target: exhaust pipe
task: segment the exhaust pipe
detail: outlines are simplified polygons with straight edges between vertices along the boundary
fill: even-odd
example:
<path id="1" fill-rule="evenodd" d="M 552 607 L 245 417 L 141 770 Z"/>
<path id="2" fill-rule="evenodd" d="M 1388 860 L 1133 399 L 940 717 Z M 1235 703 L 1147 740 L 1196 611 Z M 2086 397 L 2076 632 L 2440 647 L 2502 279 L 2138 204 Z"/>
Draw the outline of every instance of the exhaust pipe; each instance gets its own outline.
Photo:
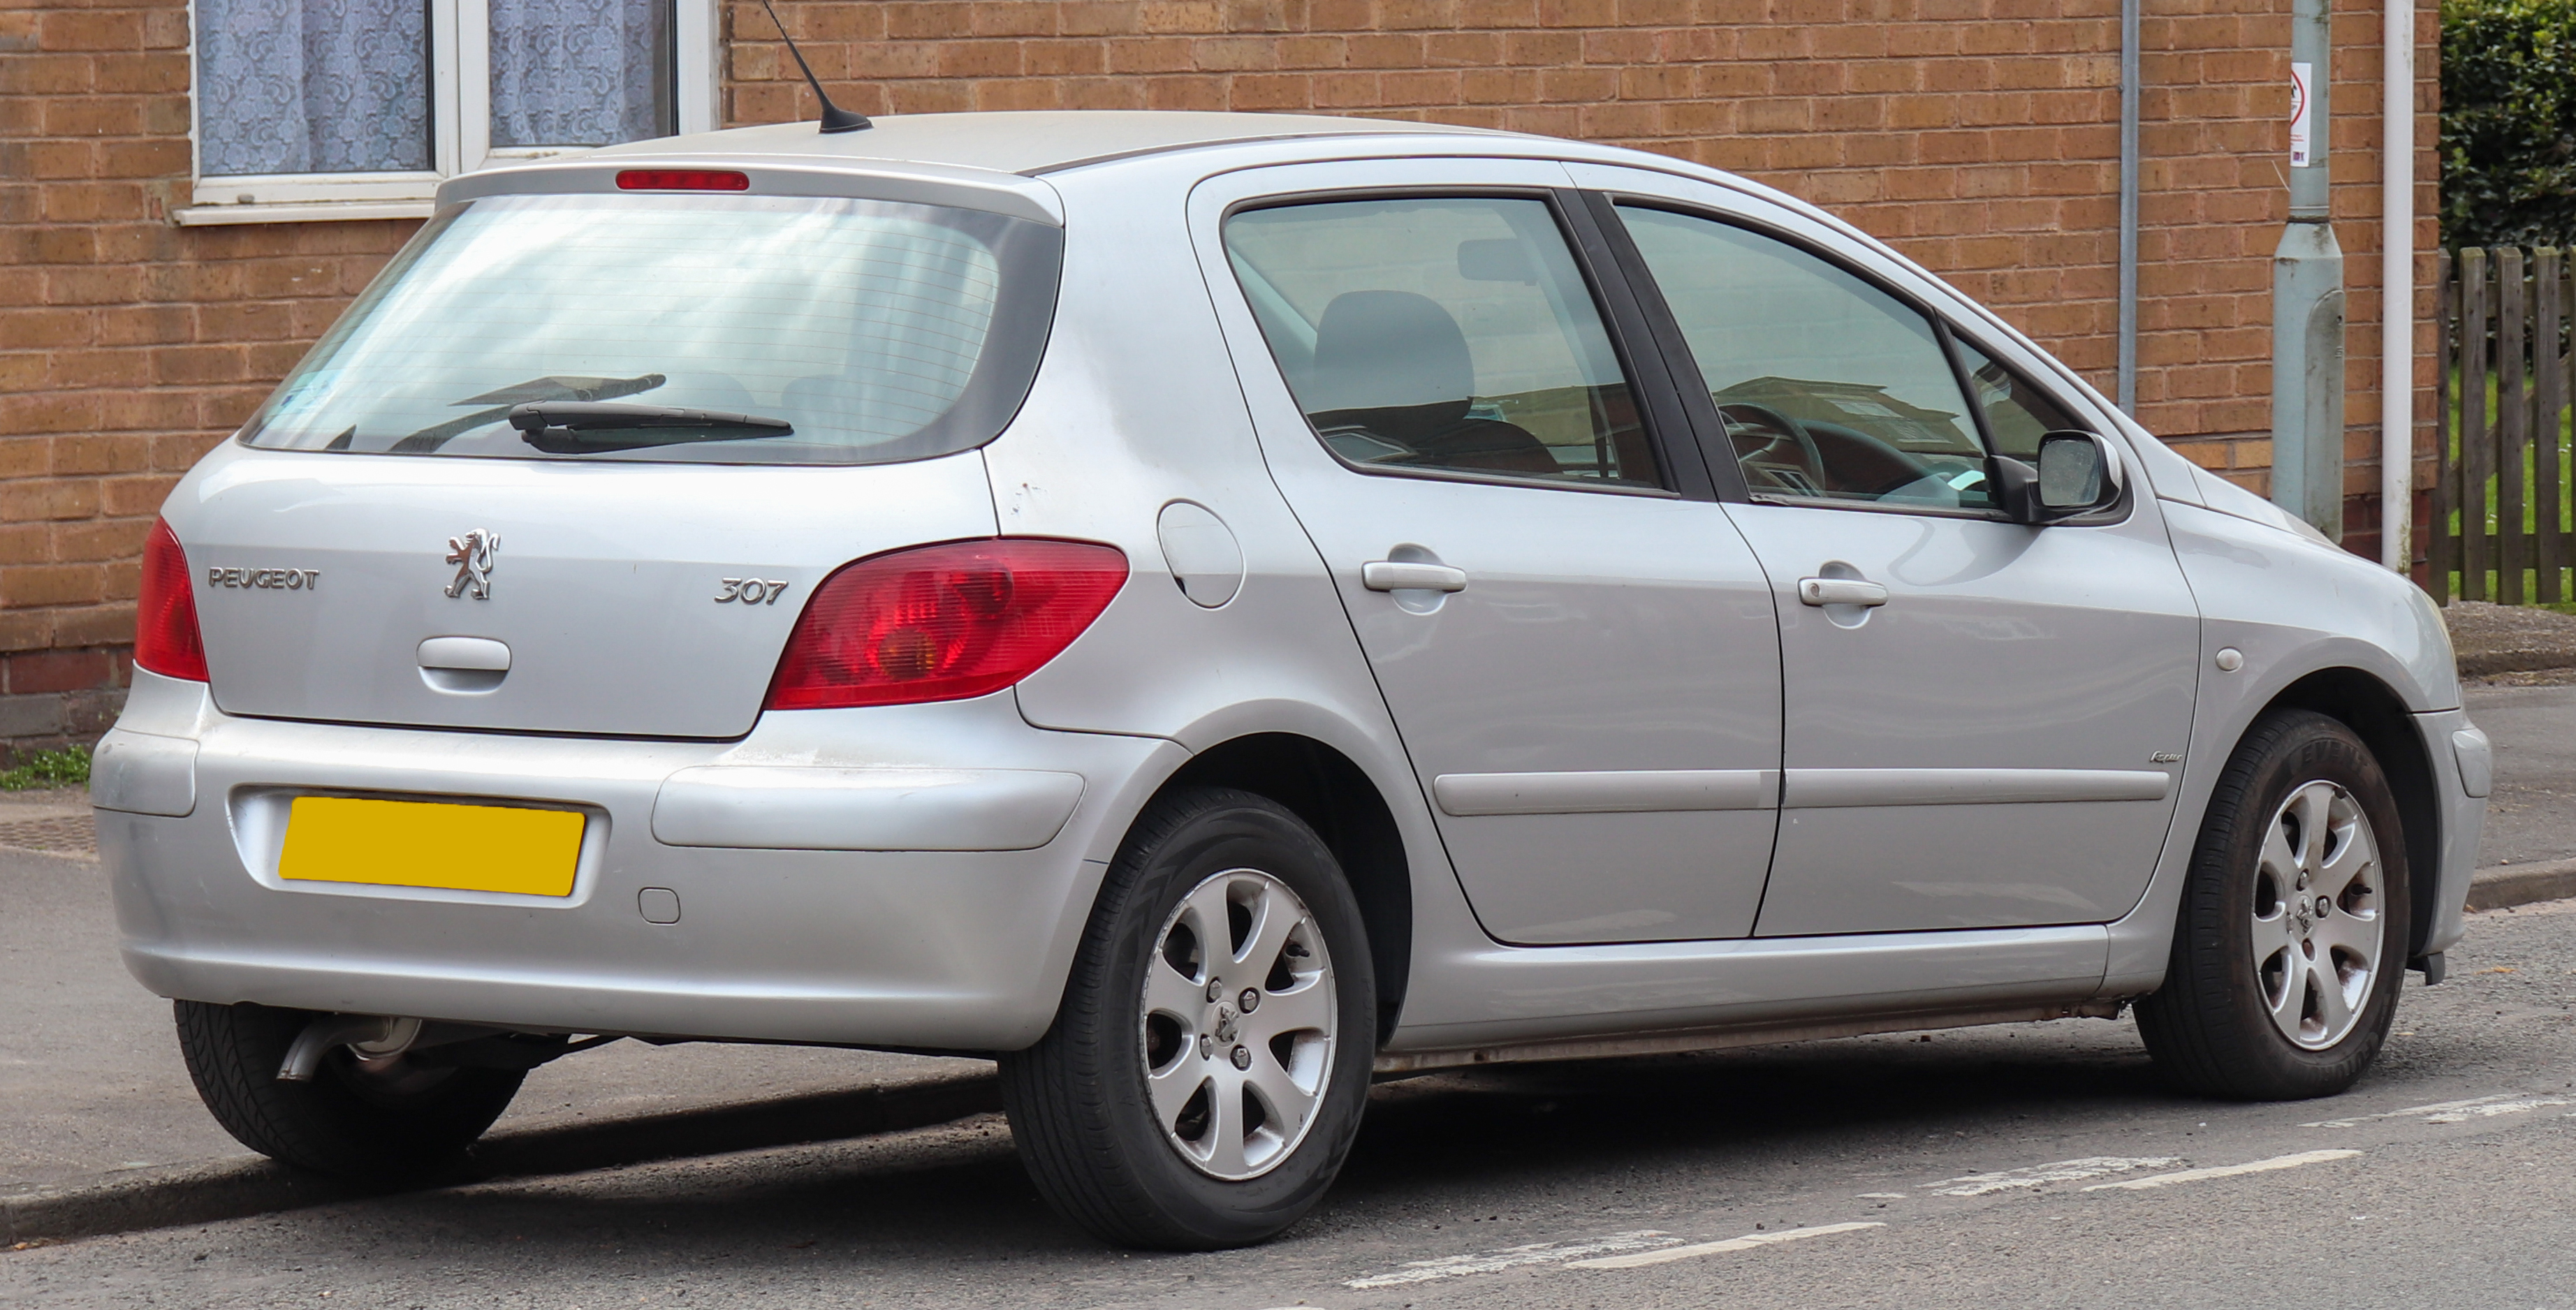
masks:
<path id="1" fill-rule="evenodd" d="M 324 1056 L 335 1046 L 348 1045 L 362 1061 L 392 1060 L 405 1052 L 419 1036 L 423 1023 L 417 1018 L 384 1016 L 323 1015 L 310 1022 L 290 1044 L 276 1076 L 280 1081 L 303 1082 L 312 1080 Z"/>

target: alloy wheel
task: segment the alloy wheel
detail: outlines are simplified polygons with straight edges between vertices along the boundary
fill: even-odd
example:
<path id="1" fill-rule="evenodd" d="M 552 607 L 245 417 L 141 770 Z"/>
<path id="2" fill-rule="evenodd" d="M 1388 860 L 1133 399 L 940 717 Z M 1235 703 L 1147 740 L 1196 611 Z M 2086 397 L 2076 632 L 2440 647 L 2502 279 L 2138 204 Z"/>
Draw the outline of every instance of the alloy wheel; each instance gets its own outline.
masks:
<path id="1" fill-rule="evenodd" d="M 2383 877 L 2379 850 L 2370 820 L 2352 794 L 2336 782 L 2316 779 L 2293 789 L 2267 824 L 2253 888 L 2251 955 L 2261 1003 L 2280 1032 L 2298 1047 L 2314 1050 L 2330 1047 L 2347 1035 L 2361 1018 L 2384 954 Z"/>
<path id="2" fill-rule="evenodd" d="M 1339 1019 L 1331 963 L 1322 933 L 1305 903 L 1284 882 L 1255 869 L 1233 869 L 1210 876 L 1186 894 L 1165 920 L 1147 962 L 1141 1004 L 1143 1062 L 1153 1114 L 1168 1143 L 1198 1171 L 1226 1181 L 1259 1177 L 1289 1157 L 1317 1116 L 1332 1067 Z"/>

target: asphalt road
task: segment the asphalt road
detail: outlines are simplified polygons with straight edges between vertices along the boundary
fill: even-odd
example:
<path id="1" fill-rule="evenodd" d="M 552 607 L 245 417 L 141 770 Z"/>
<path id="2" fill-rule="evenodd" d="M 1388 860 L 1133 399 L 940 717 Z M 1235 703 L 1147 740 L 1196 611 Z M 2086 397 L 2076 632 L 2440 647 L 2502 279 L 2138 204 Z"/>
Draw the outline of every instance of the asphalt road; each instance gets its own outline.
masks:
<path id="1" fill-rule="evenodd" d="M 2387 1057 L 2356 1091 L 2330 1101 L 2246 1106 L 2181 1098 L 2161 1090 L 2127 1023 L 2086 1020 L 1691 1057 L 1517 1068 L 1383 1085 L 1345 1179 L 1316 1215 L 1267 1248 L 1207 1255 L 1137 1255 L 1102 1249 L 1050 1217 L 1022 1178 L 997 1118 L 873 1139 L 478 1187 L 0 1253 L 0 1303 L 36 1306 L 856 1306 L 1169 1307 L 2140 1306 L 2296 1303 L 2345 1307 L 2576 1307 L 2576 902 L 2479 915 L 2446 985 L 2409 992 Z M 1574 1262 L 1641 1256 L 1662 1262 L 1598 1268 Z M 2264 1172 L 2192 1176 L 2264 1162 Z"/>
<path id="2" fill-rule="evenodd" d="M 2576 684 L 2576 671 L 2554 671 L 2543 685 L 2471 684 L 2463 697 L 2474 721 L 2490 734 L 2496 748 L 2496 787 L 2490 801 L 2479 863 L 2481 867 L 2530 864 L 2576 857 Z"/>

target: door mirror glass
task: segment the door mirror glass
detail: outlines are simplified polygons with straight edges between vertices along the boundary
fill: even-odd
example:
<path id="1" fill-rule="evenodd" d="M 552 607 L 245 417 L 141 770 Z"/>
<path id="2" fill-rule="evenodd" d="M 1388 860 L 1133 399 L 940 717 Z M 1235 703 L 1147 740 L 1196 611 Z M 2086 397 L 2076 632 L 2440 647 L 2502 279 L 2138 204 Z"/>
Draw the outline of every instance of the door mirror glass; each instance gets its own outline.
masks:
<path id="1" fill-rule="evenodd" d="M 2031 496 L 2035 521 L 2074 516 L 2109 506 L 2117 497 L 2117 488 L 2110 476 L 2112 453 L 2106 440 L 2095 434 L 2077 431 L 2048 432 L 2040 440 L 2036 456 L 2036 474 Z"/>

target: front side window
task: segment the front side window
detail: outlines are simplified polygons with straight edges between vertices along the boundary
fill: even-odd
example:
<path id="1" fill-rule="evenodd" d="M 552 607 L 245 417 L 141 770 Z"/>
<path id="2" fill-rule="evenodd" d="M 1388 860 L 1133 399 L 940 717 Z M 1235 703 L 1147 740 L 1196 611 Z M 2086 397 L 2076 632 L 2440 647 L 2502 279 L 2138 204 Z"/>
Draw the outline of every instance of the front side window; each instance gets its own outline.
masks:
<path id="1" fill-rule="evenodd" d="M 244 428 L 252 446 L 352 453 L 753 463 L 881 463 L 950 453 L 989 441 L 1013 415 L 1033 379 L 1053 308 L 1062 233 L 1027 220 L 928 205 L 795 197 L 533 195 L 484 198 L 445 212 L 414 239 Z M 684 418 L 585 431 L 512 425 L 514 407 L 563 402 L 690 410 Z"/>
<path id="2" fill-rule="evenodd" d="M 1822 258 L 1779 240 L 1703 217 L 1622 205 L 1620 214 L 1675 317 L 1726 426 L 1750 490 L 1759 497 L 1923 508 L 1984 510 L 1991 506 L 1985 450 L 1956 373 L 1930 321 L 1886 292 Z"/>
<path id="3" fill-rule="evenodd" d="M 1999 362 L 1963 340 L 1954 341 L 1998 453 L 2026 461 L 2035 460 L 2042 436 L 2049 432 L 2091 428 L 2074 420 L 2063 406 Z"/>
<path id="4" fill-rule="evenodd" d="M 660 137 L 713 126 L 711 0 L 194 0 L 194 97 L 197 126 L 196 205 L 180 221 L 223 221 L 223 206 L 321 201 L 427 201 L 440 178 L 510 160 Z"/>
<path id="5" fill-rule="evenodd" d="M 1447 197 L 1312 203 L 1236 213 L 1223 228 L 1228 256 L 1292 392 L 1327 447 L 1361 468 L 1434 471 L 1602 485 L 1656 486 L 1659 480 L 1633 400 L 1595 303 L 1545 200 L 1515 198 Z"/>

